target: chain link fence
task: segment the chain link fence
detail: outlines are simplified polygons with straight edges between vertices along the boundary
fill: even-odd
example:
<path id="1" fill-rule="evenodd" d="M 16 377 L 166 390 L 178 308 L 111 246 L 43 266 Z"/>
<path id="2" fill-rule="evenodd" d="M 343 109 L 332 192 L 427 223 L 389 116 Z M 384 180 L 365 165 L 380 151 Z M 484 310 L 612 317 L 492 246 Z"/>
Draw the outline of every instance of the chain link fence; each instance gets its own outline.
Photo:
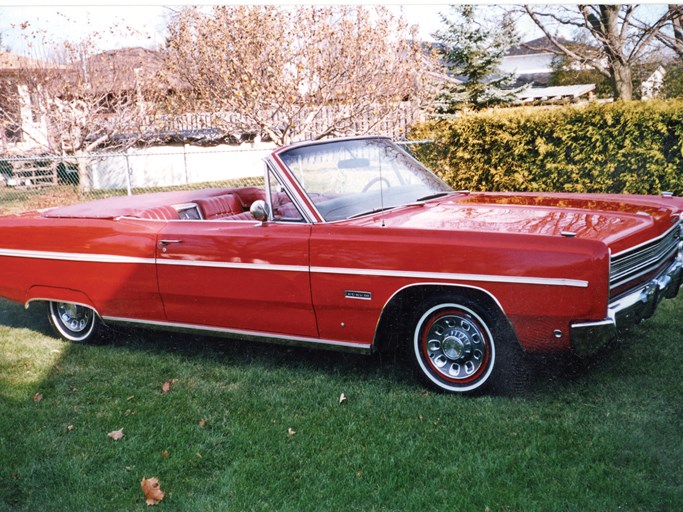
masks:
<path id="1" fill-rule="evenodd" d="M 78 157 L 17 157 L 0 159 L 0 214 L 18 213 L 22 211 L 60 206 L 119 195 L 130 195 L 170 190 L 217 187 L 235 187 L 263 184 L 263 160 L 275 146 L 268 144 L 247 144 L 242 146 L 222 146 L 208 147 L 187 145 L 140 148 L 121 153 L 107 153 L 85 154 Z"/>

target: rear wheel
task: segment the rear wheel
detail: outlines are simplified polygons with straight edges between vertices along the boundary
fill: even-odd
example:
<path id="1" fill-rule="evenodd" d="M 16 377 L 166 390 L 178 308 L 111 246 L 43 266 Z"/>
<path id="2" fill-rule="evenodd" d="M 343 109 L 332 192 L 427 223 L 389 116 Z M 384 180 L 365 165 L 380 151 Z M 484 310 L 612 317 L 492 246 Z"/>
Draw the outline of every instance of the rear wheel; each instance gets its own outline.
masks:
<path id="1" fill-rule="evenodd" d="M 458 296 L 445 296 L 422 304 L 413 324 L 411 355 L 418 374 L 430 387 L 450 393 L 473 393 L 492 386 L 499 390 L 515 384 L 509 378 L 513 375 L 521 375 L 523 354 L 514 339 L 509 339 L 503 325 L 504 318 L 499 311 L 484 307 L 466 297 Z"/>
<path id="2" fill-rule="evenodd" d="M 76 304 L 64 302 L 50 302 L 49 305 L 48 317 L 52 326 L 58 335 L 67 340 L 75 342 L 86 342 L 91 341 L 96 337 L 98 329 L 98 322 L 97 315 L 94 310 L 88 307 Z"/>

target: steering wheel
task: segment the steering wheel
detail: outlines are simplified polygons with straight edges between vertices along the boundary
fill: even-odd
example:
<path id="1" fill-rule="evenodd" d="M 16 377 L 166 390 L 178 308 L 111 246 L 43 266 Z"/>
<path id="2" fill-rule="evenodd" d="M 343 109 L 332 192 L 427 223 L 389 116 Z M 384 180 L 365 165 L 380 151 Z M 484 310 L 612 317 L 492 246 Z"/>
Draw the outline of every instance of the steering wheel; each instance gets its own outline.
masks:
<path id="1" fill-rule="evenodd" d="M 373 178 L 363 187 L 362 192 L 363 193 L 367 192 L 372 186 L 379 182 L 382 182 L 385 186 L 385 188 L 391 188 L 391 183 L 384 177 L 378 176 Z"/>

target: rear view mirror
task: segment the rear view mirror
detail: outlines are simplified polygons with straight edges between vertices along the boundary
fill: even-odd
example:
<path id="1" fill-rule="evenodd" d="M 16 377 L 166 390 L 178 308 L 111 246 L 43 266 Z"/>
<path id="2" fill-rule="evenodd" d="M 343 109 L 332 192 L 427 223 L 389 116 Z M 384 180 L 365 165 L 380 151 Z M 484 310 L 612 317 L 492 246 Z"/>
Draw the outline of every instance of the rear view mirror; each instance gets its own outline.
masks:
<path id="1" fill-rule="evenodd" d="M 347 169 L 362 168 L 366 168 L 370 166 L 370 161 L 366 158 L 353 158 L 351 159 L 346 159 L 338 161 L 337 166 L 338 169 Z"/>

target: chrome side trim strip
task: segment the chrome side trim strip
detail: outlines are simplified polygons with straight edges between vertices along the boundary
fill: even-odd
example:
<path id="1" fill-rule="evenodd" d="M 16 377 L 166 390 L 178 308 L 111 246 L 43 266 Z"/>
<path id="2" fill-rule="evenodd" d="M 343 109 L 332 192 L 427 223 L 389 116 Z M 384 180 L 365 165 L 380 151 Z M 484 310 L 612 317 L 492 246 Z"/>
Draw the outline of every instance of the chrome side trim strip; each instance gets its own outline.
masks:
<path id="1" fill-rule="evenodd" d="M 71 253 L 44 251 L 36 251 L 5 249 L 0 249 L 0 256 L 11 257 L 68 261 L 122 264 L 151 264 L 198 267 L 290 272 L 308 272 L 322 274 L 353 275 L 358 276 L 412 278 L 416 279 L 504 283 L 587 288 L 589 285 L 588 281 L 571 279 L 505 276 L 499 275 L 465 274 L 373 269 L 369 269 L 329 267 L 310 267 L 302 265 L 282 265 L 263 263 L 242 263 L 198 260 L 164 259 L 144 258 L 102 254 Z"/>
<path id="2" fill-rule="evenodd" d="M 323 348 L 331 348 L 356 352 L 370 353 L 372 349 L 372 344 L 355 343 L 297 336 L 276 334 L 253 331 L 180 323 L 144 320 L 106 316 L 101 318 L 106 322 L 144 327 L 154 327 L 182 332 L 200 333 L 216 336 L 232 337 L 238 339 L 249 341 L 270 341 L 278 343 L 290 344 L 313 345 Z"/>
<path id="3" fill-rule="evenodd" d="M 0 256 L 21 258 L 38 259 L 58 260 L 78 262 L 112 263 L 117 264 L 153 264 L 157 262 L 154 258 L 146 258 L 104 254 L 72 253 L 45 251 L 17 250 L 16 249 L 0 249 Z"/>
<path id="4" fill-rule="evenodd" d="M 67 302 L 58 300 L 53 298 L 39 297 L 35 297 L 26 301 L 24 305 L 24 309 L 28 310 L 32 302 L 47 302 L 45 303 L 54 302 L 63 302 L 80 306 L 93 310 L 96 315 L 101 318 L 99 312 L 90 304 L 79 302 Z"/>
<path id="5" fill-rule="evenodd" d="M 206 223 L 212 223 L 208 225 L 220 222 L 237 223 L 250 223 L 258 227 L 261 223 L 256 221 L 255 219 L 239 219 L 223 218 L 207 220 L 205 219 L 158 219 L 144 218 L 129 216 L 120 216 L 114 218 L 113 221 L 127 220 L 131 221 L 150 222 L 177 223 L 182 223 L 186 224 L 192 222 L 205 224 Z"/>
<path id="6" fill-rule="evenodd" d="M 341 268 L 327 267 L 311 267 L 311 273 L 351 275 L 358 275 L 376 277 L 391 277 L 425 279 L 437 279 L 459 281 L 492 282 L 503 283 L 574 287 L 587 288 L 590 282 L 583 280 L 556 278 L 521 277 L 511 276 L 472 274 L 465 274 L 430 272 L 404 271 L 373 269 Z"/>
<path id="7" fill-rule="evenodd" d="M 295 272 L 308 272 L 310 267 L 306 266 L 267 264 L 240 263 L 190 260 L 170 259 L 160 259 L 157 260 L 158 265 L 183 266 L 217 268 L 270 271 Z"/>
<path id="8" fill-rule="evenodd" d="M 420 282 L 418 283 L 412 283 L 404 286 L 394 292 L 386 302 L 382 309 L 382 314 L 388 304 L 400 293 L 410 288 L 434 286 L 458 288 L 464 288 L 481 292 L 489 297 L 497 306 L 503 315 L 507 318 L 507 314 L 499 300 L 489 291 L 483 288 L 473 285 L 455 284 L 439 282 Z"/>

